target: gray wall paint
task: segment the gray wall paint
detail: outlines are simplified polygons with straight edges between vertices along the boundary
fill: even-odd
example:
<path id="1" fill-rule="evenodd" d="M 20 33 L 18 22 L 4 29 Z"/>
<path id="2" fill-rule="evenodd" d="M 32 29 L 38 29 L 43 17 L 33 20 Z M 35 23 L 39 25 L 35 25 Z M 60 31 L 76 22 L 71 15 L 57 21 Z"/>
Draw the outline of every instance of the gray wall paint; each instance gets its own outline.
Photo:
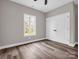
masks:
<path id="1" fill-rule="evenodd" d="M 42 13 L 39 11 L 26 7 L 12 2 L 8 0 L 0 0 L 0 46 L 8 45 L 17 43 L 24 42 L 29 40 L 40 39 L 41 38 L 45 38 L 45 26 L 46 28 L 45 21 L 45 17 L 44 13 Z M 30 37 L 24 37 L 23 28 L 24 30 L 23 25 L 23 19 L 24 15 L 23 17 L 24 13 L 28 14 L 35 15 L 37 19 L 36 20 L 36 36 L 30 36 L 31 39 L 28 38 Z"/>
<path id="2" fill-rule="evenodd" d="M 78 5 L 74 5 L 75 9 L 75 41 L 78 42 Z"/>
<path id="3" fill-rule="evenodd" d="M 78 41 L 76 40 L 75 39 L 75 14 L 74 3 L 72 2 L 68 4 L 56 9 L 51 11 L 47 13 L 46 12 L 46 17 L 54 16 L 60 14 L 68 12 L 70 12 L 70 24 L 71 22 L 70 26 L 71 26 L 70 32 L 71 40 L 69 40 L 73 43 L 75 42 L 72 40 Z"/>

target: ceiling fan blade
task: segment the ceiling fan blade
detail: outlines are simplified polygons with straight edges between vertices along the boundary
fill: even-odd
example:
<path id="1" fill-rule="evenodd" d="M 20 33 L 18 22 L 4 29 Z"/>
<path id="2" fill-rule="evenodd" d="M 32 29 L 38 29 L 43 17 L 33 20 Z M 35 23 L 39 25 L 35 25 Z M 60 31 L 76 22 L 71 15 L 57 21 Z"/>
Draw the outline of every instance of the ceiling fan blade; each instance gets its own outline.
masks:
<path id="1" fill-rule="evenodd" d="M 47 5 L 48 1 L 46 0 L 45 1 L 45 5 Z"/>

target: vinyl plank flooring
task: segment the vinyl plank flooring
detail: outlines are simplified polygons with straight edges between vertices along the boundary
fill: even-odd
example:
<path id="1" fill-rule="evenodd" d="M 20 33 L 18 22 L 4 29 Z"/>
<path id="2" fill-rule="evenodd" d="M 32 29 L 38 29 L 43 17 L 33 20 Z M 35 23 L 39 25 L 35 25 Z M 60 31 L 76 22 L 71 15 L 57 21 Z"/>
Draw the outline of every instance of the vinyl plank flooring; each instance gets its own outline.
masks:
<path id="1" fill-rule="evenodd" d="M 63 44 L 52 41 L 47 40 L 43 40 L 43 41 L 36 42 L 24 45 L 19 46 L 17 47 L 6 49 L 6 51 L 4 52 L 0 51 L 1 52 L 3 53 L 0 53 L 0 59 L 78 59 L 78 53 L 77 49 Z"/>

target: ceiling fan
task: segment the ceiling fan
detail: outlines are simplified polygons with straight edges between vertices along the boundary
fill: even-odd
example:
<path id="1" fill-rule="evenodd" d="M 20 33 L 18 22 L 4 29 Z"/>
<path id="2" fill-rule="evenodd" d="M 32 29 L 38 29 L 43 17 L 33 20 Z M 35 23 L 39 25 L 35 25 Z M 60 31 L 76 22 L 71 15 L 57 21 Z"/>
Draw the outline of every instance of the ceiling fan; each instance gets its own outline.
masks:
<path id="1" fill-rule="evenodd" d="M 45 1 L 45 5 L 47 5 L 48 1 L 46 0 Z M 38 1 L 36 0 L 35 0 L 33 1 Z"/>

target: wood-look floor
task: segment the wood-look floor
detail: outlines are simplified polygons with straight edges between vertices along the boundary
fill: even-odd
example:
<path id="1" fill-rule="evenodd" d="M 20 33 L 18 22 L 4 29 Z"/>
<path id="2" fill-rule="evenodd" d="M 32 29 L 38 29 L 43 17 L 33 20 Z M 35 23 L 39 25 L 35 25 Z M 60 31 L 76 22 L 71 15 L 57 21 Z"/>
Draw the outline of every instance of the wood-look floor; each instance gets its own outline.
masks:
<path id="1" fill-rule="evenodd" d="M 78 53 L 77 50 L 78 49 L 74 48 L 58 43 L 47 40 L 43 40 L 45 41 L 41 41 L 28 44 L 16 47 L 8 49 L 1 51 L 0 52 L 0 59 L 78 59 L 77 55 L 78 57 Z"/>

